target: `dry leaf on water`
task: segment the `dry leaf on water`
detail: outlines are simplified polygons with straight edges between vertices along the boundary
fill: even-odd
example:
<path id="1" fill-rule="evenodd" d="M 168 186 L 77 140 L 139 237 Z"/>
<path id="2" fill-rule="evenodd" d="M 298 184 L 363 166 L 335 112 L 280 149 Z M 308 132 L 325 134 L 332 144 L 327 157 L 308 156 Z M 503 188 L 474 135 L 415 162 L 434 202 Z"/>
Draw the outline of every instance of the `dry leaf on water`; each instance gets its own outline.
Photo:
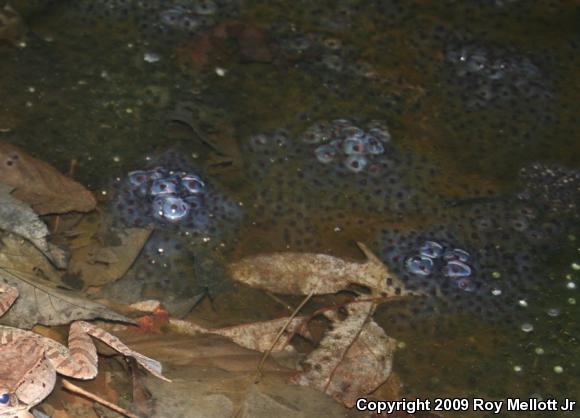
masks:
<path id="1" fill-rule="evenodd" d="M 151 234 L 151 229 L 139 228 L 129 228 L 121 230 L 115 230 L 118 243 L 110 246 L 103 243 L 103 241 L 97 237 L 93 237 L 87 245 L 73 249 L 68 271 L 74 275 L 78 275 L 83 282 L 85 286 L 101 286 L 115 281 L 124 276 L 136 259 Z M 114 231 L 109 228 L 109 235 Z"/>
<path id="2" fill-rule="evenodd" d="M 266 352 L 273 346 L 272 352 L 279 352 L 292 347 L 288 345 L 289 340 L 295 333 L 309 338 L 308 329 L 305 327 L 306 317 L 296 317 L 290 322 L 281 338 L 273 345 L 276 337 L 280 330 L 284 327 L 289 318 L 283 318 L 267 321 L 250 323 L 229 327 L 209 329 L 197 325 L 187 321 L 170 319 L 171 326 L 178 332 L 185 334 L 210 334 L 219 335 L 227 338 L 242 347 L 262 352 Z"/>
<path id="3" fill-rule="evenodd" d="M 313 387 L 327 394 L 351 408 L 355 405 L 357 399 L 372 392 L 387 380 L 391 373 L 393 356 L 396 346 L 396 341 L 385 334 L 384 330 L 370 318 L 376 306 L 373 302 L 357 302 L 349 303 L 345 308 L 348 316 L 341 321 L 336 313 L 332 312 L 326 315 L 333 321 L 333 328 L 324 336 L 317 349 L 310 353 L 304 363 L 304 370 L 292 378 L 293 382 L 305 386 Z"/>
<path id="4" fill-rule="evenodd" d="M 13 188 L 4 184 L 0 183 L 0 229 L 16 234 L 28 240 L 33 244 L 50 260 L 59 268 L 65 268 L 67 259 L 64 252 L 57 247 L 52 245 L 47 242 L 46 238 L 49 234 L 47 226 L 30 207 L 29 205 L 17 199 L 10 194 Z"/>
<path id="5" fill-rule="evenodd" d="M 316 294 L 331 294 L 345 289 L 354 284 L 369 287 L 382 296 L 398 296 L 417 295 L 418 293 L 405 290 L 404 285 L 363 243 L 357 244 L 368 259 L 364 262 L 347 261 L 333 256 L 324 254 L 284 252 L 248 257 L 229 265 L 230 275 L 236 280 L 257 288 L 265 289 L 274 293 L 307 295 L 312 291 Z M 391 279 L 387 284 L 387 278 Z"/>
<path id="6" fill-rule="evenodd" d="M 65 213 L 73 211 L 87 212 L 96 208 L 96 201 L 92 193 L 79 183 L 65 176 L 48 164 L 30 156 L 16 146 L 0 141 L 0 181 L 14 188 L 13 196 L 31 205 L 35 212 L 40 215 Z"/>
<path id="7" fill-rule="evenodd" d="M 21 328 L 30 328 L 37 324 L 41 324 L 46 326 L 67 324 L 74 320 L 84 319 L 86 320 L 98 318 L 127 322 L 132 322 L 127 318 L 112 311 L 103 305 L 98 304 L 86 299 L 74 292 L 58 288 L 59 275 L 35 247 L 27 241 L 10 234 L 6 234 L 1 237 L 0 248 L 0 281 L 18 288 L 20 295 L 13 306 L 0 320 L 4 324 Z"/>

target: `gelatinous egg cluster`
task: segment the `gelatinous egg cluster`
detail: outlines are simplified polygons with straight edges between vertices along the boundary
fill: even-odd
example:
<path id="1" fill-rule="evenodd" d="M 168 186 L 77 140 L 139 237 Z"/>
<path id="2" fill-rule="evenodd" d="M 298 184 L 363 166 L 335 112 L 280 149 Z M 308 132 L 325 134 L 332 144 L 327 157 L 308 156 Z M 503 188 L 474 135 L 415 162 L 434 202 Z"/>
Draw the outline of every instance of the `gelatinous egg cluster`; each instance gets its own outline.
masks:
<path id="1" fill-rule="evenodd" d="M 453 66 L 451 81 L 465 88 L 465 92 L 469 97 L 468 103 L 471 108 L 481 108 L 493 101 L 508 102 L 515 97 L 519 97 L 527 99 L 543 99 L 550 98 L 552 94 L 543 72 L 527 57 L 511 53 L 510 51 L 498 48 L 486 47 L 476 44 L 461 44 L 448 47 L 446 54 L 447 61 Z"/>
<path id="2" fill-rule="evenodd" d="M 226 229 L 234 225 L 241 215 L 239 206 L 215 191 L 190 167 L 171 152 L 165 158 L 168 164 L 160 165 L 149 169 L 130 171 L 126 177 L 117 181 L 115 185 L 117 192 L 116 198 L 113 203 L 113 209 L 118 215 L 121 221 L 126 225 L 141 227 L 148 225 L 153 225 L 158 228 L 199 233 L 206 233 L 217 232 L 217 223 L 224 224 Z"/>
<path id="3" fill-rule="evenodd" d="M 435 241 L 425 241 L 420 247 L 417 254 L 409 257 L 405 260 L 405 266 L 408 272 L 415 275 L 424 276 L 430 276 L 437 268 L 444 276 L 453 279 L 458 288 L 467 291 L 471 291 L 475 290 L 474 285 L 469 278 L 472 273 L 472 269 L 468 262 L 471 255 L 466 251 L 459 248 L 445 248 L 439 243 Z"/>
<path id="4" fill-rule="evenodd" d="M 378 156 L 385 154 L 385 146 L 389 143 L 391 138 L 388 128 L 384 122 L 378 121 L 372 121 L 368 123 L 365 130 L 357 126 L 351 121 L 347 119 L 337 119 L 330 122 L 319 122 L 309 127 L 301 136 L 302 143 L 317 145 L 314 151 L 315 158 L 322 164 L 342 164 L 349 172 L 358 173 L 366 170 L 373 172 L 378 170 Z"/>
<path id="5" fill-rule="evenodd" d="M 145 198 L 152 199 L 151 206 L 151 211 L 154 217 L 172 222 L 176 222 L 184 220 L 190 212 L 202 206 L 205 185 L 201 178 L 195 174 L 184 172 L 174 172 L 157 166 L 155 169 L 146 171 L 139 170 L 128 173 L 129 182 L 138 188 L 138 192 Z"/>

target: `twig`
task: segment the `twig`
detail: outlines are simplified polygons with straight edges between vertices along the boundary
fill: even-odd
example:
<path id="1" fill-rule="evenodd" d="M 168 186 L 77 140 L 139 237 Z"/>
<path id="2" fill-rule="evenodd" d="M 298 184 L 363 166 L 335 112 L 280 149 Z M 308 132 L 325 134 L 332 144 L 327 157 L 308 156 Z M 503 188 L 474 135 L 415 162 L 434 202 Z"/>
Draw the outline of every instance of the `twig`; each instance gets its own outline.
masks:
<path id="1" fill-rule="evenodd" d="M 62 380 L 64 388 L 72 392 L 86 397 L 115 411 L 129 418 L 139 418 L 138 416 L 123 408 L 115 404 L 105 400 L 96 395 L 81 388 L 77 386 L 65 379 Z"/>
<path id="2" fill-rule="evenodd" d="M 257 384 L 261 376 L 263 367 L 267 359 L 283 334 L 296 316 L 299 312 L 312 297 L 315 291 L 314 288 L 304 299 L 298 307 L 294 311 L 287 320 L 276 336 L 272 344 L 268 350 L 264 353 L 260 362 L 256 370 L 256 373 L 254 377 L 254 383 Z"/>
<path id="3" fill-rule="evenodd" d="M 296 309 L 292 313 L 284 325 L 280 330 L 276 336 L 269 349 L 264 353 L 253 377 L 253 384 L 258 384 L 262 375 L 262 370 L 265 363 L 268 358 L 281 337 L 287 329 L 293 320 L 304 306 L 310 300 L 314 294 L 315 290 L 312 290 L 304 299 Z M 236 418 L 240 417 L 243 409 L 243 403 L 241 402 L 233 417 Z M 246 389 L 246 394 L 249 389 L 249 385 Z"/>

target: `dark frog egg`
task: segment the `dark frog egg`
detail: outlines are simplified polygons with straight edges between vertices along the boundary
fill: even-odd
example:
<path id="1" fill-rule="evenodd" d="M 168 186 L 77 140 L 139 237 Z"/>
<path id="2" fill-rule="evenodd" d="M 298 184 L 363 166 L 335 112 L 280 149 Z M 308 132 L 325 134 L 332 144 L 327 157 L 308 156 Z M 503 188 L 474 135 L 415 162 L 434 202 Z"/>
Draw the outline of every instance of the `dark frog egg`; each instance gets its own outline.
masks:
<path id="1" fill-rule="evenodd" d="M 193 3 L 193 10 L 196 14 L 201 15 L 212 15 L 216 13 L 217 11 L 217 4 L 211 0 L 199 0 Z"/>
<path id="2" fill-rule="evenodd" d="M 186 217 L 189 211 L 189 204 L 179 197 L 159 195 L 153 200 L 153 206 L 154 216 L 161 219 L 172 221 L 178 221 Z"/>
<path id="3" fill-rule="evenodd" d="M 470 255 L 467 251 L 460 249 L 457 248 L 453 249 L 449 249 L 445 251 L 443 256 L 444 260 L 449 261 L 459 261 L 463 263 L 465 263 L 469 260 L 470 256 Z"/>
<path id="4" fill-rule="evenodd" d="M 328 124 L 322 123 L 316 123 L 307 129 L 303 134 L 301 138 L 304 143 L 311 144 L 315 144 L 328 141 L 331 137 L 331 132 Z"/>
<path id="5" fill-rule="evenodd" d="M 150 176 L 148 172 L 140 170 L 136 170 L 129 173 L 128 174 L 128 178 L 131 185 L 136 186 L 140 186 L 145 183 L 150 179 Z"/>
<path id="6" fill-rule="evenodd" d="M 388 127 L 383 121 L 373 120 L 367 124 L 368 134 L 385 143 L 390 142 L 391 138 L 390 131 L 389 133 Z"/>
<path id="7" fill-rule="evenodd" d="M 470 266 L 461 261 L 455 260 L 451 260 L 442 268 L 442 272 L 445 276 L 454 278 L 459 277 L 466 277 L 470 276 L 472 271 Z"/>
<path id="8" fill-rule="evenodd" d="M 416 275 L 426 276 L 431 274 L 433 272 L 434 264 L 432 259 L 428 257 L 420 256 L 413 256 L 406 259 L 405 264 L 406 267 L 409 272 Z"/>
<path id="9" fill-rule="evenodd" d="M 455 285 L 461 290 L 467 292 L 473 292 L 477 289 L 475 284 L 470 278 L 466 277 L 461 277 L 463 278 L 460 278 L 455 281 Z"/>
<path id="10" fill-rule="evenodd" d="M 200 177 L 193 174 L 185 174 L 181 179 L 181 185 L 186 192 L 193 194 L 198 194 L 203 193 L 205 188 L 205 184 Z"/>
<path id="11" fill-rule="evenodd" d="M 344 140 L 343 145 L 343 152 L 347 155 L 361 155 L 365 154 L 365 143 L 362 137 L 350 136 Z"/>
<path id="12" fill-rule="evenodd" d="M 367 165 L 368 161 L 364 156 L 360 155 L 351 155 L 345 159 L 344 164 L 346 168 L 350 171 L 354 173 L 358 173 L 364 170 Z"/>
<path id="13" fill-rule="evenodd" d="M 383 144 L 375 137 L 371 135 L 365 135 L 362 139 L 363 145 L 364 143 L 364 148 L 368 154 L 373 155 L 380 155 L 384 153 L 385 149 Z"/>
<path id="14" fill-rule="evenodd" d="M 434 241 L 425 241 L 421 247 L 419 251 L 421 256 L 423 256 L 434 259 L 439 258 L 443 255 L 444 249 L 442 245 Z"/>
<path id="15" fill-rule="evenodd" d="M 317 147 L 315 150 L 315 155 L 318 161 L 324 164 L 332 163 L 337 155 L 337 149 L 333 145 L 327 144 Z"/>
<path id="16" fill-rule="evenodd" d="M 157 179 L 153 181 L 149 193 L 153 196 L 171 194 L 175 194 L 177 191 L 177 184 L 171 179 Z"/>

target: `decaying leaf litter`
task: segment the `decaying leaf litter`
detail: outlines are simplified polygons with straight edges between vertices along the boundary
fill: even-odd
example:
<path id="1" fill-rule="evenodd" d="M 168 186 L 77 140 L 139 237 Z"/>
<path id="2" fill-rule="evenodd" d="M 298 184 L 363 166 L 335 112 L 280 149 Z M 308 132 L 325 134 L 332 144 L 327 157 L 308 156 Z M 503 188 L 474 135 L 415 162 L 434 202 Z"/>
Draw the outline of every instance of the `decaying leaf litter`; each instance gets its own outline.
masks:
<path id="1" fill-rule="evenodd" d="M 231 263 L 228 270 L 233 280 L 277 294 L 313 296 L 348 291 L 354 295 L 349 303 L 317 309 L 311 316 L 300 315 L 221 328 L 206 328 L 187 321 L 167 317 L 167 328 L 173 333 L 222 336 L 243 348 L 263 353 L 250 368 L 263 380 L 269 380 L 268 374 L 262 375 L 264 365 L 276 360 L 266 358 L 282 352 L 293 356 L 290 369 L 281 366 L 288 376 L 282 380 L 323 392 L 351 409 L 358 397 L 372 393 L 390 377 L 396 344 L 371 318 L 377 303 L 398 298 L 422 296 L 412 292 L 406 292 L 400 281 L 360 242 L 359 246 L 367 261 L 350 261 L 324 254 L 286 252 L 253 256 Z M 128 271 L 152 230 L 135 228 L 119 230 L 94 214 L 84 215 L 67 229 L 58 231 L 60 248 L 49 242 L 50 236 L 47 226 L 39 216 L 51 213 L 88 212 L 97 206 L 91 194 L 79 184 L 62 175 L 46 164 L 7 144 L 0 147 L 16 170 L 0 173 L 0 200 L 3 204 L 0 213 L 0 226 L 3 230 L 0 263 L 2 282 L 18 287 L 21 297 L 3 321 L 9 325 L 25 328 L 66 324 L 77 319 L 102 319 L 126 322 L 130 319 L 88 299 L 68 286 L 72 277 L 76 288 L 90 289 L 118 280 Z M 263 386 L 238 376 L 244 383 L 245 388 L 231 406 L 232 413 L 258 416 L 257 405 L 274 401 L 262 392 Z M 309 330 L 309 322 L 316 317 L 323 317 L 330 322 L 329 329 L 316 339 Z M 27 183 L 47 174 L 60 186 L 46 192 L 37 184 L 31 188 Z M 308 341 L 313 348 L 309 353 L 299 353 L 288 344 L 296 335 Z M 74 202 L 67 201 L 72 189 L 76 193 Z M 115 233 L 116 239 L 106 238 Z M 69 260 L 62 255 L 71 253 Z M 359 294 L 361 287 L 368 290 Z"/>

